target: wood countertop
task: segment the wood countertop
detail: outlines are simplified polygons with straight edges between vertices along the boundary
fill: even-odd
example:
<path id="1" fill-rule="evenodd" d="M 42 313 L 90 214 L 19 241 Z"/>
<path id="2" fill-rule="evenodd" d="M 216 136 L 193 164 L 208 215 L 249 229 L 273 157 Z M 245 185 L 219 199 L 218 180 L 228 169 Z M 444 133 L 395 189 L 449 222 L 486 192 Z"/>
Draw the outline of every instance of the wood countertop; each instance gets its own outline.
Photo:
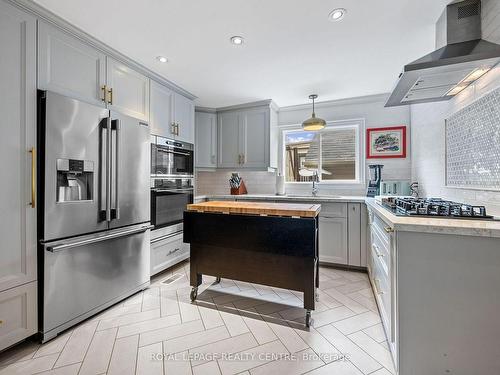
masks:
<path id="1" fill-rule="evenodd" d="M 187 211 L 208 212 L 234 214 L 263 215 L 272 216 L 295 217 L 315 217 L 320 213 L 321 205 L 317 204 L 278 203 L 266 202 L 245 202 L 239 201 L 235 202 L 231 201 L 211 201 L 193 204 L 189 204 L 187 207 Z"/>

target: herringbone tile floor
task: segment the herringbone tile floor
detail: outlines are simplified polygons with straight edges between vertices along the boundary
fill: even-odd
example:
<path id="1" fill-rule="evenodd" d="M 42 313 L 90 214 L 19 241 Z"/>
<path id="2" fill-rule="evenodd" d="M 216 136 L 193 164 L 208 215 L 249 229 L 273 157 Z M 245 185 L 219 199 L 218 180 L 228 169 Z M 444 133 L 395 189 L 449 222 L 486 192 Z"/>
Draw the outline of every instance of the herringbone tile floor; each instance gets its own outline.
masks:
<path id="1" fill-rule="evenodd" d="M 217 285 L 213 277 L 204 276 L 204 283 L 199 290 L 197 303 L 192 304 L 189 299 L 189 262 L 185 262 L 155 277 L 150 288 L 133 296 L 90 319 L 43 345 L 28 342 L 0 354 L 0 374 L 152 374 L 253 374 L 288 374 L 384 375 L 395 373 L 376 305 L 366 274 L 320 267 L 320 298 L 313 316 L 313 327 L 306 329 L 304 325 L 305 312 L 302 306 L 302 293 L 224 279 Z M 182 276 L 176 281 L 167 285 L 162 282 L 173 274 Z"/>

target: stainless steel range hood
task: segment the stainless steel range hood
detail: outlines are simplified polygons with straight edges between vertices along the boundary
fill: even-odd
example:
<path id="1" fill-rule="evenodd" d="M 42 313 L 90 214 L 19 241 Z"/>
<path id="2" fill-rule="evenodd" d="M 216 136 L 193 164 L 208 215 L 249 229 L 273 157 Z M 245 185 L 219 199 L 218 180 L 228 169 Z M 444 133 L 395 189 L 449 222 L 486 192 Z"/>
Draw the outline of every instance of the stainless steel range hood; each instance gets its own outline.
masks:
<path id="1" fill-rule="evenodd" d="M 449 100 L 500 62 L 500 45 L 481 39 L 482 34 L 481 21 L 481 0 L 468 0 L 451 3 L 445 10 L 436 25 L 436 40 L 437 50 L 405 66 L 393 91 L 385 106 L 387 107 Z"/>

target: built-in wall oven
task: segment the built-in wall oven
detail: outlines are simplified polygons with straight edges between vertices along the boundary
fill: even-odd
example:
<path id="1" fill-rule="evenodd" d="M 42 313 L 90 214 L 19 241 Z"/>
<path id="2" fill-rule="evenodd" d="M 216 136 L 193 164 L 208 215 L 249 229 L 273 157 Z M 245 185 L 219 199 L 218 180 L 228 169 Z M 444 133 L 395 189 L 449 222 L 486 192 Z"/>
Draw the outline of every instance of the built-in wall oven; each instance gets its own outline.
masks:
<path id="1" fill-rule="evenodd" d="M 178 141 L 157 136 L 153 136 L 151 140 L 151 224 L 154 225 L 154 229 L 169 227 L 172 231 L 182 230 L 183 214 L 187 205 L 193 203 L 194 193 L 194 188 L 193 183 L 194 177 L 193 172 L 194 170 L 193 145 L 188 143 Z"/>
<path id="2" fill-rule="evenodd" d="M 183 219 L 183 214 L 187 205 L 193 203 L 194 192 L 193 183 L 193 178 L 164 179 L 152 178 L 151 197 L 151 222 L 155 229 L 182 223 Z"/>

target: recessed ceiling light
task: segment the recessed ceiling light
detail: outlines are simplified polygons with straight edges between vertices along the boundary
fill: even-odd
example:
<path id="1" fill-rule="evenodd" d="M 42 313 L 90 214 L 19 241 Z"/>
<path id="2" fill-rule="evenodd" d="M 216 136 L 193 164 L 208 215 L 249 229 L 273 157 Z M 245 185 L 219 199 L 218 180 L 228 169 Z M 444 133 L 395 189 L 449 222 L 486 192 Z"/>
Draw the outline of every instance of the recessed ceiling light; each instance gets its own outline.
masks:
<path id="1" fill-rule="evenodd" d="M 242 45 L 244 41 L 244 38 L 240 36 L 234 36 L 230 38 L 231 43 L 235 45 Z"/>
<path id="2" fill-rule="evenodd" d="M 334 9 L 329 15 L 330 22 L 331 21 L 338 21 L 342 20 L 345 16 L 347 12 L 347 10 L 343 8 L 336 8 L 338 9 Z"/>
<path id="3" fill-rule="evenodd" d="M 168 62 L 168 59 L 166 57 L 162 56 L 157 56 L 156 58 L 159 62 L 164 63 Z"/>

